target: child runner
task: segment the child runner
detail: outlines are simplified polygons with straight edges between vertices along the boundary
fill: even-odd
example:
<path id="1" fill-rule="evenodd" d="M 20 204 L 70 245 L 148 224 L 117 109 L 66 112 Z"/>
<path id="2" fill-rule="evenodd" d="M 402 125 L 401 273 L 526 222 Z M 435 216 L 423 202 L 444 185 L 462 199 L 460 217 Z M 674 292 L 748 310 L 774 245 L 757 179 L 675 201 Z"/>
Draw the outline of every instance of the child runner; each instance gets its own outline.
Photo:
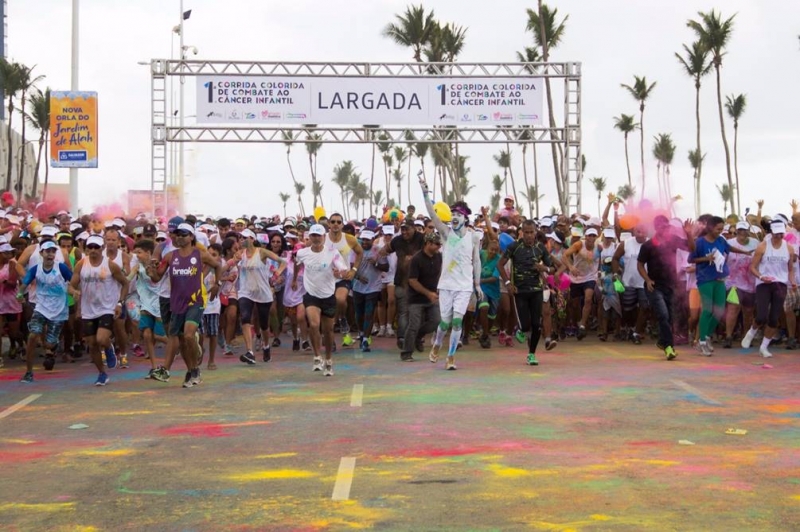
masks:
<path id="1" fill-rule="evenodd" d="M 130 279 L 136 281 L 136 290 L 139 296 L 139 319 L 138 328 L 143 334 L 146 355 L 149 359 L 151 367 L 145 379 L 163 380 L 164 376 L 156 369 L 155 352 L 155 336 L 165 336 L 160 316 L 160 309 L 158 291 L 158 284 L 151 279 L 150 275 L 157 265 L 153 255 L 155 244 L 153 240 L 139 240 L 134 245 L 134 252 L 138 260 L 138 264 L 135 270 L 131 272 Z"/>
<path id="2" fill-rule="evenodd" d="M 216 370 L 215 357 L 219 332 L 219 328 L 221 308 L 220 298 L 217 297 L 207 303 L 203 316 L 203 320 L 200 329 L 203 336 L 208 342 L 208 348 L 209 358 L 207 364 L 207 370 Z M 206 265 L 205 270 L 204 284 L 207 292 L 210 292 L 211 288 L 217 284 L 214 269 Z M 222 245 L 214 243 L 209 246 L 208 251 L 213 259 L 219 261 L 222 250 Z M 206 342 L 201 341 L 201 346 Z M 202 354 L 201 359 L 200 363 L 202 363 Z"/>
<path id="3" fill-rule="evenodd" d="M 293 339 L 292 351 L 300 351 L 302 342 L 302 348 L 305 352 L 311 350 L 311 346 L 308 340 L 308 334 L 305 309 L 303 302 L 303 297 L 305 294 L 305 288 L 303 284 L 303 265 L 296 265 L 294 258 L 295 253 L 305 247 L 302 243 L 296 243 L 291 258 L 287 263 L 286 273 L 287 283 L 284 290 L 283 299 L 284 307 L 290 320 Z M 300 269 L 296 277 L 295 275 L 295 268 Z"/>

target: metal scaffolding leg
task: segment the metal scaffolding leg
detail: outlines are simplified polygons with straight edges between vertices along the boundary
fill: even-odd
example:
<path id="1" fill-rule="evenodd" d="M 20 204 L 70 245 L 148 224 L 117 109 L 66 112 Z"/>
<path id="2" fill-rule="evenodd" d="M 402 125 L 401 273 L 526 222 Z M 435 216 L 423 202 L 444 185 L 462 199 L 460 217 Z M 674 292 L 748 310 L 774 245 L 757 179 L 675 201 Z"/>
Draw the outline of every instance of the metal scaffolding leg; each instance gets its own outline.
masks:
<path id="1" fill-rule="evenodd" d="M 566 174 L 565 178 L 568 209 L 569 213 L 582 213 L 581 193 L 582 185 L 581 128 L 581 101 L 580 64 L 574 64 L 570 66 L 568 75 L 565 79 L 565 128 L 567 133 L 565 140 Z"/>
<path id="2" fill-rule="evenodd" d="M 167 115 L 166 100 L 166 78 L 164 61 L 154 59 L 151 63 L 151 202 L 153 214 L 161 210 L 163 215 L 167 215 L 167 197 L 166 190 L 167 170 L 166 119 Z"/>

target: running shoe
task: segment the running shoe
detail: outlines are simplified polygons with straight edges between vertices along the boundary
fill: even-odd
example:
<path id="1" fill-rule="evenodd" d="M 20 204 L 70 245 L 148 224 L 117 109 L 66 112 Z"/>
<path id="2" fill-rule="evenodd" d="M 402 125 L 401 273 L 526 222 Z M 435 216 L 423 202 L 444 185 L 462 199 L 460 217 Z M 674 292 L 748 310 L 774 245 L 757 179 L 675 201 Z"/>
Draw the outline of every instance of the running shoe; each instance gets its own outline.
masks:
<path id="1" fill-rule="evenodd" d="M 97 378 L 97 379 L 94 384 L 96 386 L 105 386 L 111 380 L 105 372 L 100 372 Z"/>
<path id="2" fill-rule="evenodd" d="M 752 342 L 758 331 L 750 328 L 743 338 L 741 342 L 741 347 L 746 349 L 750 348 Z"/>
<path id="3" fill-rule="evenodd" d="M 500 331 L 498 337 L 498 341 L 500 345 L 504 345 L 506 344 L 507 336 L 505 332 L 506 331 Z"/>
<path id="4" fill-rule="evenodd" d="M 155 368 L 153 368 L 149 370 L 149 372 L 145 375 L 144 379 L 147 380 L 154 379 L 152 380 L 157 380 L 156 375 L 156 374 L 158 370 Z"/>
<path id="5" fill-rule="evenodd" d="M 580 326 L 577 333 L 576 337 L 579 341 L 584 339 L 585 338 L 587 334 L 585 326 Z"/>
<path id="6" fill-rule="evenodd" d="M 549 351 L 553 349 L 558 346 L 558 341 L 553 339 L 546 339 L 545 342 L 545 348 L 548 352 Z"/>
<path id="7" fill-rule="evenodd" d="M 487 336 L 482 336 L 479 338 L 479 342 L 480 346 L 484 349 L 488 349 L 491 348 L 491 341 L 489 337 Z"/>
<path id="8" fill-rule="evenodd" d="M 788 339 L 786 344 L 783 349 L 789 350 L 793 350 L 797 349 L 798 345 L 797 341 L 795 338 L 792 338 Z"/>
<path id="9" fill-rule="evenodd" d="M 318 357 L 314 357 L 313 362 L 313 371 L 317 372 L 318 371 L 322 371 L 324 366 L 324 362 L 322 358 Z"/>
<path id="10" fill-rule="evenodd" d="M 160 366 L 155 370 L 154 379 L 160 382 L 169 382 L 170 378 L 170 373 L 164 366 Z"/>
<path id="11" fill-rule="evenodd" d="M 527 364 L 531 366 L 536 366 L 539 364 L 535 354 L 530 352 L 527 356 Z"/>
<path id="12" fill-rule="evenodd" d="M 145 356 L 145 352 L 143 348 L 138 344 L 133 344 L 132 348 L 133 354 L 136 357 L 143 357 Z"/>
<path id="13" fill-rule="evenodd" d="M 642 339 L 640 334 L 634 332 L 632 335 L 631 341 L 636 345 L 641 345 L 642 343 Z"/>
<path id="14" fill-rule="evenodd" d="M 252 354 L 251 350 L 240 356 L 239 359 L 242 362 L 249 365 L 255 365 L 256 362 L 253 353 Z"/>
<path id="15" fill-rule="evenodd" d="M 349 333 L 345 333 L 342 339 L 342 346 L 344 347 L 348 347 L 354 344 L 354 340 L 353 339 Z"/>
<path id="16" fill-rule="evenodd" d="M 202 383 L 201 373 L 199 368 L 194 368 L 191 372 L 191 378 L 192 384 L 193 386 L 197 386 Z"/>
<path id="17" fill-rule="evenodd" d="M 438 357 L 439 351 L 441 347 L 434 344 L 431 349 L 431 350 L 429 354 L 429 359 L 431 363 L 437 363 L 438 361 Z"/>
<path id="18" fill-rule="evenodd" d="M 706 341 L 701 341 L 698 346 L 699 348 L 700 354 L 703 356 L 712 356 L 712 353 Z"/>
<path id="19" fill-rule="evenodd" d="M 361 341 L 360 345 L 362 353 L 363 352 L 371 352 L 371 350 L 368 338 L 364 337 Z"/>
<path id="20" fill-rule="evenodd" d="M 672 346 L 667 346 L 664 350 L 667 360 L 674 360 L 677 356 L 677 354 Z"/>
<path id="21" fill-rule="evenodd" d="M 309 351 L 313 348 L 308 340 L 304 340 L 306 341 L 303 341 L 301 346 L 303 351 Z"/>
<path id="22" fill-rule="evenodd" d="M 453 371 L 457 369 L 453 356 L 448 356 L 446 359 L 446 365 L 445 369 L 451 371 Z"/>
<path id="23" fill-rule="evenodd" d="M 120 367 L 121 369 L 125 369 L 129 368 L 128 358 L 127 355 L 123 354 L 120 358 Z"/>
<path id="24" fill-rule="evenodd" d="M 396 333 L 396 331 L 394 331 L 391 325 L 387 325 L 386 327 L 385 334 L 386 337 L 395 337 Z"/>
<path id="25" fill-rule="evenodd" d="M 335 375 L 334 374 L 332 360 L 331 362 L 330 360 L 325 362 L 323 375 L 327 377 Z"/>
<path id="26" fill-rule="evenodd" d="M 269 362 L 271 359 L 271 348 L 268 346 L 262 349 L 262 356 L 263 362 Z"/>
<path id="27" fill-rule="evenodd" d="M 104 350 L 107 367 L 111 370 L 117 366 L 117 359 L 113 344 Z"/>
<path id="28" fill-rule="evenodd" d="M 192 378 L 192 373 L 191 371 L 187 371 L 185 375 L 185 379 L 182 385 L 183 388 L 190 388 L 194 386 L 194 384 Z"/>
<path id="29" fill-rule="evenodd" d="M 730 349 L 732 346 L 732 338 L 728 336 L 729 337 L 725 337 L 722 348 L 723 347 L 725 349 Z"/>
<path id="30" fill-rule="evenodd" d="M 385 337 L 386 335 L 386 330 L 385 326 L 380 326 L 380 327 L 376 335 L 378 337 Z"/>
<path id="31" fill-rule="evenodd" d="M 773 356 L 766 346 L 761 346 L 759 351 L 762 357 L 765 358 L 770 358 Z"/>
<path id="32" fill-rule="evenodd" d="M 45 370 L 50 371 L 54 368 L 55 362 L 55 357 L 51 355 L 47 355 L 43 363 L 43 366 Z"/>
<path id="33" fill-rule="evenodd" d="M 292 351 L 295 352 L 300 351 L 300 340 L 298 339 L 294 339 L 292 345 Z"/>
<path id="34" fill-rule="evenodd" d="M 34 376 L 32 371 L 27 371 L 22 378 L 20 382 L 23 383 L 33 383 L 34 381 Z"/>

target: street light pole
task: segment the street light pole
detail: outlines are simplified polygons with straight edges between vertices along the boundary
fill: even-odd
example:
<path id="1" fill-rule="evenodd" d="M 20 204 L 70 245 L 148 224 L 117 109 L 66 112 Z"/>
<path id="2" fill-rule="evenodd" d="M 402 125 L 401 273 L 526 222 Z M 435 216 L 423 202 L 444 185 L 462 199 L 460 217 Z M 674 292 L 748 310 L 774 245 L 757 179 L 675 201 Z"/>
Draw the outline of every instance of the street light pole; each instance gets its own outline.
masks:
<path id="1" fill-rule="evenodd" d="M 71 55 L 71 90 L 76 92 L 79 88 L 79 0 L 72 0 L 72 32 Z M 78 184 L 78 168 L 69 168 L 69 198 L 70 208 L 73 215 L 77 216 L 79 211 Z"/>
<path id="2" fill-rule="evenodd" d="M 179 151 L 178 158 L 178 175 L 178 214 L 182 215 L 185 214 L 183 193 L 184 187 L 184 154 L 183 143 L 179 141 L 178 146 Z M 183 62 L 186 58 L 184 46 L 184 7 L 183 0 L 180 0 L 180 48 L 179 48 L 181 60 L 181 74 L 183 71 Z M 179 79 L 180 86 L 179 89 L 179 127 L 182 135 L 184 125 L 184 88 L 185 80 L 182 74 Z"/>

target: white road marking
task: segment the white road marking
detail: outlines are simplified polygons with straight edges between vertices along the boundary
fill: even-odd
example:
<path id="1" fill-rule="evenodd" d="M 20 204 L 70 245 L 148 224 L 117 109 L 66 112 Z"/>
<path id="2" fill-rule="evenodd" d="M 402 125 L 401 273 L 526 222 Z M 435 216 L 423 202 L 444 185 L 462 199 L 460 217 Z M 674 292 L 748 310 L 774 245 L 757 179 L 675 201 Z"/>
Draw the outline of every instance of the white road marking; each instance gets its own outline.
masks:
<path id="1" fill-rule="evenodd" d="M 33 394 L 13 405 L 2 412 L 0 412 L 0 419 L 4 418 L 10 415 L 36 400 L 42 396 L 42 394 Z"/>
<path id="2" fill-rule="evenodd" d="M 704 402 L 708 404 L 717 406 L 721 406 L 722 403 L 711 398 L 707 396 L 698 389 L 683 381 L 679 380 L 672 380 L 671 382 L 680 388 L 693 395 L 694 395 Z"/>
<path id="3" fill-rule="evenodd" d="M 348 500 L 349 498 L 351 486 L 353 478 L 356 459 L 355 457 L 342 457 L 340 463 L 332 496 L 332 500 Z"/>
<path id="4" fill-rule="evenodd" d="M 363 394 L 364 384 L 355 384 L 353 387 L 350 406 L 353 407 L 361 407 L 362 405 Z"/>

